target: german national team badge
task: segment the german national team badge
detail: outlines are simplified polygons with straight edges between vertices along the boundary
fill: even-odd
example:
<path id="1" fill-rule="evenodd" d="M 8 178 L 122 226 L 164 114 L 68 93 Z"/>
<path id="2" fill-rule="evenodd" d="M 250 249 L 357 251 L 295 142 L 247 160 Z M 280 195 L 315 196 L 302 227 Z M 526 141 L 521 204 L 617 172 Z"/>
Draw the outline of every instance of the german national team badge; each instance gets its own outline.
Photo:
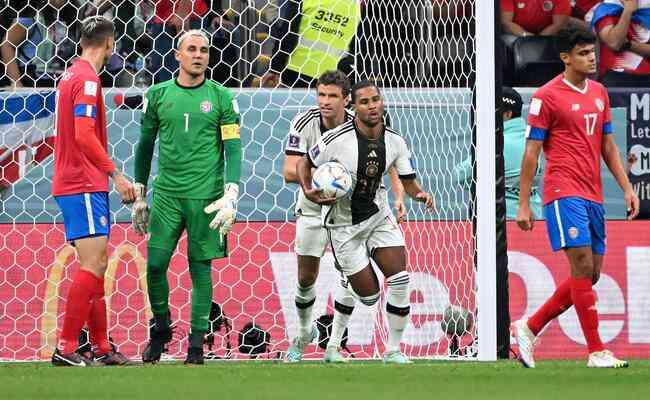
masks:
<path id="1" fill-rule="evenodd" d="M 574 227 L 570 227 L 568 230 L 569 237 L 572 239 L 576 239 L 578 237 L 579 233 L 579 232 L 578 228 Z"/>
<path id="2" fill-rule="evenodd" d="M 379 170 L 377 162 L 373 161 L 369 161 L 366 166 L 366 170 L 365 171 L 366 175 L 370 178 L 374 178 L 378 174 Z"/>
<path id="3" fill-rule="evenodd" d="M 211 102 L 206 100 L 207 101 L 203 101 L 200 105 L 200 108 L 203 113 L 207 113 L 211 112 L 212 108 L 212 104 Z"/>
<path id="4" fill-rule="evenodd" d="M 597 107 L 600 112 L 604 111 L 605 106 L 603 100 L 599 98 L 598 97 L 595 101 Z"/>

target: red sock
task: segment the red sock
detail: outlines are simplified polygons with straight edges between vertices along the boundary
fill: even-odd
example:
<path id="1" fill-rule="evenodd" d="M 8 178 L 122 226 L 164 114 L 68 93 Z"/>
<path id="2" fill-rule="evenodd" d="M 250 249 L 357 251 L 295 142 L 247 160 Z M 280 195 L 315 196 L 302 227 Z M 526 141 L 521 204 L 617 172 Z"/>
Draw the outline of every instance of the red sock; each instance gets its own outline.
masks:
<path id="1" fill-rule="evenodd" d="M 598 318 L 598 313 L 596 307 L 596 297 L 592 287 L 592 282 L 590 278 L 571 278 L 571 295 L 580 323 L 583 332 L 587 343 L 589 353 L 605 350 L 599 335 L 598 328 L 599 323 Z"/>
<path id="2" fill-rule="evenodd" d="M 553 294 L 528 320 L 528 326 L 534 335 L 537 335 L 546 325 L 573 305 L 573 302 L 571 296 L 571 279 L 567 279 L 559 285 Z"/>
<path id="3" fill-rule="evenodd" d="M 107 316 L 104 286 L 104 278 L 97 278 L 97 286 L 93 297 L 89 315 L 88 324 L 90 340 L 91 344 L 97 349 L 95 351 L 97 355 L 104 355 L 112 349 L 108 340 L 107 327 Z"/>
<path id="4" fill-rule="evenodd" d="M 64 353 L 74 352 L 78 346 L 78 340 L 80 332 L 88 316 L 91 305 L 91 301 L 94 294 L 97 280 L 97 276 L 86 270 L 80 269 L 76 274 L 66 300 L 66 308 L 63 326 L 58 345 L 59 349 Z"/>

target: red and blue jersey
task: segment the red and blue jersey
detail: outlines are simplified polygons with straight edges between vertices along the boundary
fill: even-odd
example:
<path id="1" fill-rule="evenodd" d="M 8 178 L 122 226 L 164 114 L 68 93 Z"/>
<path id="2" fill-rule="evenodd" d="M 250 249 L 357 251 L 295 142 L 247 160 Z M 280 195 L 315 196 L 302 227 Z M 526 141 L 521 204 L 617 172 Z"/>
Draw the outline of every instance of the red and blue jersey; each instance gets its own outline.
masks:
<path id="1" fill-rule="evenodd" d="M 105 110 L 100 80 L 93 66 L 87 60 L 77 59 L 63 75 L 57 87 L 56 98 L 56 120 L 55 125 L 56 133 L 54 156 L 54 174 L 52 188 L 52 194 L 56 196 L 81 193 L 102 192 L 108 191 L 108 174 L 116 169 L 107 154 L 107 139 Z"/>
<path id="2" fill-rule="evenodd" d="M 526 136 L 528 140 L 543 140 L 543 149 L 547 163 L 544 175 L 544 204 L 566 197 L 578 197 L 599 203 L 603 202 L 600 168 L 601 151 L 603 135 L 613 133 L 609 98 L 605 87 L 594 80 L 587 80 L 583 89 L 574 86 L 561 74 L 537 90 L 531 99 Z"/>

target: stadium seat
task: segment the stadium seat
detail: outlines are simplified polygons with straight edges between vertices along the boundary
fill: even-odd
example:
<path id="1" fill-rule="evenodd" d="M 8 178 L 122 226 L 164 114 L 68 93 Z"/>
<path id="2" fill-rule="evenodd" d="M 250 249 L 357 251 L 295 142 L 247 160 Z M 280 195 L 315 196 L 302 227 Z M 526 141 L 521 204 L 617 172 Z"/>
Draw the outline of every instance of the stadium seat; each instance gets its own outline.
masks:
<path id="1" fill-rule="evenodd" d="M 532 86 L 536 87 L 544 84 L 564 70 L 564 66 L 560 59 L 555 48 L 554 39 L 550 37 L 535 36 L 531 37 L 521 37 L 514 41 L 512 48 L 513 52 L 514 86 Z"/>

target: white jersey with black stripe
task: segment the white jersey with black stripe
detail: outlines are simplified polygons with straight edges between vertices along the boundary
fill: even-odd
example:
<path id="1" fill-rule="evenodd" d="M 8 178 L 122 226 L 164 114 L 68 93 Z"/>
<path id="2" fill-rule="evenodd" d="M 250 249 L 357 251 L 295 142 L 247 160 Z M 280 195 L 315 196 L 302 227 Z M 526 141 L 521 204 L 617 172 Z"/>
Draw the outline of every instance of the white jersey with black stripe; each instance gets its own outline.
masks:
<path id="1" fill-rule="evenodd" d="M 391 212 L 387 200 L 387 194 L 385 188 L 382 184 L 383 178 L 390 167 L 394 166 L 401 179 L 415 179 L 416 175 L 411 158 L 410 151 L 404 139 L 394 130 L 386 127 L 377 140 L 369 139 L 357 129 L 355 121 L 352 120 L 327 133 L 309 150 L 308 157 L 313 167 L 317 167 L 329 161 L 336 161 L 342 163 L 348 170 L 352 177 L 352 194 L 340 199 L 332 206 L 322 208 L 323 225 L 329 227 L 356 225 L 380 212 L 386 215 Z"/>
<path id="2" fill-rule="evenodd" d="M 319 108 L 316 107 L 300 113 L 295 116 L 290 125 L 289 135 L 285 144 L 285 154 L 302 156 L 306 154 L 309 148 L 315 145 L 327 131 L 323 124 Z M 321 207 L 307 199 L 301 189 L 299 193 L 295 209 L 296 215 L 304 215 L 317 216 L 321 215 Z M 354 118 L 354 113 L 346 108 L 345 121 L 348 122 Z"/>

